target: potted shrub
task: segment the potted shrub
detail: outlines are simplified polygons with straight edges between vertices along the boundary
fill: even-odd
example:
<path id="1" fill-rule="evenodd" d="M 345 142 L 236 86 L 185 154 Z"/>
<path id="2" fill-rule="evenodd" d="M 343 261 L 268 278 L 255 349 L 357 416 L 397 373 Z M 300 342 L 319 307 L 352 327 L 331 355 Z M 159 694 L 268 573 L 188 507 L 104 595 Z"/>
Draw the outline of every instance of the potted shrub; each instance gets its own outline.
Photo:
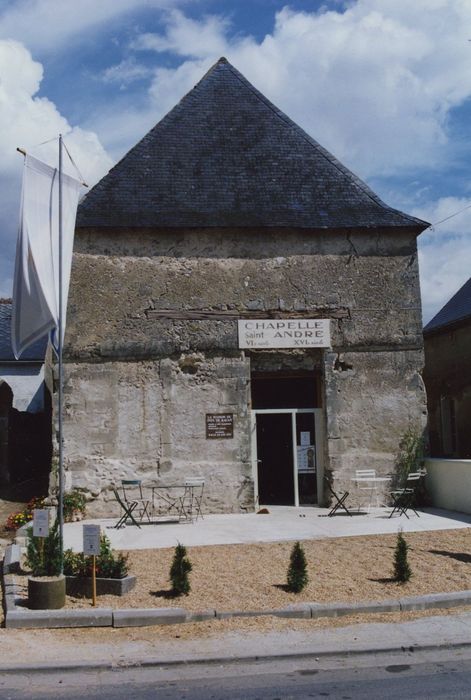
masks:
<path id="1" fill-rule="evenodd" d="M 112 549 L 108 537 L 102 533 L 100 544 L 100 553 L 96 558 L 96 589 L 97 595 L 111 594 L 116 595 L 123 595 L 135 587 L 136 577 L 128 574 L 128 556 L 121 553 L 116 554 Z M 66 577 L 66 590 L 68 595 L 90 597 L 92 588 L 92 557 L 81 553 L 75 553 L 70 549 L 64 552 L 64 573 Z"/>
<path id="2" fill-rule="evenodd" d="M 27 528 L 27 544 L 26 565 L 31 569 L 31 574 L 28 578 L 28 600 L 30 609 L 58 609 L 65 606 L 65 578 L 61 571 L 61 551 L 58 521 L 57 519 L 46 538 L 34 537 L 32 527 Z"/>

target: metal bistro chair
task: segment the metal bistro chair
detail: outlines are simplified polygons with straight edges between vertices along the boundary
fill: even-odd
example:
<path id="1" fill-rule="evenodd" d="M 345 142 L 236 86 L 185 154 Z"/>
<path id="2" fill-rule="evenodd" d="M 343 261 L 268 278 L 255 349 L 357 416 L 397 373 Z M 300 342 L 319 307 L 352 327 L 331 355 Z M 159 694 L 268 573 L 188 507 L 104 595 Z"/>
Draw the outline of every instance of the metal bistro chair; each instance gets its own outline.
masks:
<path id="1" fill-rule="evenodd" d="M 205 478 L 195 477 L 193 478 L 185 479 L 184 489 L 184 493 L 181 499 L 181 513 L 184 518 L 192 523 L 195 515 L 196 522 L 199 517 L 203 518 L 202 509 L 202 504 L 205 481 Z"/>
<path id="2" fill-rule="evenodd" d="M 416 494 L 420 481 L 424 476 L 424 472 L 420 471 L 421 472 L 410 472 L 402 488 L 390 492 L 393 503 L 393 508 L 389 516 L 390 519 L 394 514 L 398 512 L 400 516 L 404 514 L 409 520 L 408 510 L 412 510 L 419 518 L 419 514 L 415 508 L 415 500 Z"/>
<path id="3" fill-rule="evenodd" d="M 376 469 L 357 469 L 355 472 L 355 476 L 356 486 L 359 491 L 364 491 L 368 492 L 369 496 L 368 507 L 368 512 L 370 512 L 373 497 L 376 493 L 376 486 L 374 482 L 376 478 Z M 359 508 L 362 506 L 360 504 Z"/>
<path id="4" fill-rule="evenodd" d="M 134 511 L 138 505 L 137 501 L 127 502 L 123 501 L 117 489 L 114 486 L 113 491 L 116 500 L 120 506 L 122 512 L 119 519 L 114 527 L 118 529 L 125 526 L 128 519 L 130 520 L 132 524 L 140 528 L 140 526 L 133 514 Z"/>
<path id="5" fill-rule="evenodd" d="M 348 515 L 352 517 L 352 513 L 348 509 L 345 504 L 346 501 L 349 495 L 349 491 L 346 491 L 341 494 L 335 492 L 330 483 L 328 479 L 325 479 L 326 486 L 332 497 L 331 505 L 331 509 L 328 514 L 328 517 L 335 515 L 339 509 L 343 509 Z"/>
<path id="6" fill-rule="evenodd" d="M 123 479 L 121 482 L 122 491 L 123 495 L 123 499 L 126 504 L 132 503 L 136 503 L 134 509 L 139 520 L 139 522 L 143 522 L 145 517 L 150 524 L 151 518 L 149 510 L 151 503 L 149 499 L 144 498 L 142 490 L 142 482 L 138 479 Z"/>

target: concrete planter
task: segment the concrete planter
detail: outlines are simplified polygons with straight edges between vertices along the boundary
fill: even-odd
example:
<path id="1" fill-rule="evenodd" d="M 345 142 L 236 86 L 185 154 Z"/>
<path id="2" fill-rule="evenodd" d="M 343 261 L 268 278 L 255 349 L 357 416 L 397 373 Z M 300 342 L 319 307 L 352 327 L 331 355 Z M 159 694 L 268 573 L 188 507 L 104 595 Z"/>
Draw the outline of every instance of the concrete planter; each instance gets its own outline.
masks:
<path id="1" fill-rule="evenodd" d="M 28 577 L 28 604 L 30 609 L 37 610 L 51 610 L 63 608 L 65 604 L 66 586 L 65 577 L 62 575 L 55 577 Z"/>
<path id="2" fill-rule="evenodd" d="M 123 596 L 135 587 L 136 581 L 136 576 L 130 575 L 120 579 L 102 578 L 96 577 L 96 589 L 97 595 L 110 595 Z M 90 577 L 86 577 L 66 576 L 66 594 L 76 597 L 92 597 L 92 581 Z"/>

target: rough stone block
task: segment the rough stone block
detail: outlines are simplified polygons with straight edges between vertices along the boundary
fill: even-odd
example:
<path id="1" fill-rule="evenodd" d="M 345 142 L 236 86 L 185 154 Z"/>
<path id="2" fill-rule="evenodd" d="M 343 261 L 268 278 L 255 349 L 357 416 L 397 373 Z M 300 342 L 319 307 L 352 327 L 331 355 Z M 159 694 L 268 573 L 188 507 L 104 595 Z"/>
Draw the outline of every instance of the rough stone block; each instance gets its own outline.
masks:
<path id="1" fill-rule="evenodd" d="M 136 576 L 132 575 L 119 579 L 115 579 L 96 577 L 96 591 L 97 595 L 110 595 L 123 596 L 134 588 L 136 583 Z M 66 576 L 66 591 L 67 595 L 82 597 L 91 597 L 92 593 L 92 582 L 91 578 L 78 577 L 74 576 Z"/>
<path id="2" fill-rule="evenodd" d="M 103 627 L 112 626 L 113 614 L 112 609 L 103 609 L 97 608 L 82 610 L 78 609 L 70 610 L 49 610 L 31 611 L 27 610 L 23 611 L 17 610 L 7 613 L 5 617 L 5 627 L 10 628 L 67 628 L 90 627 Z"/>
<path id="3" fill-rule="evenodd" d="M 115 610 L 113 613 L 113 627 L 130 627 L 175 624 L 183 623 L 187 621 L 187 613 L 185 609 L 181 608 L 161 608 L 157 609 L 127 609 Z"/>
<path id="4" fill-rule="evenodd" d="M 4 573 L 13 573 L 18 571 L 20 567 L 21 549 L 18 544 L 11 544 L 6 547 L 5 552 L 3 564 L 3 569 Z"/>
<path id="5" fill-rule="evenodd" d="M 313 618 L 324 617 L 336 617 L 366 613 L 393 612 L 399 612 L 401 608 L 398 600 L 387 600 L 385 601 L 376 601 L 356 603 L 348 603 L 310 604 L 311 614 Z"/>
<path id="6" fill-rule="evenodd" d="M 285 608 L 272 611 L 272 614 L 278 617 L 291 618 L 311 618 L 312 615 L 311 610 L 311 606 L 308 604 L 302 604 L 298 605 L 289 606 Z"/>
<path id="7" fill-rule="evenodd" d="M 197 622 L 209 620 L 217 618 L 217 614 L 216 610 L 209 610 L 205 611 L 189 612 L 186 617 L 187 622 Z"/>
<path id="8" fill-rule="evenodd" d="M 471 590 L 448 593 L 431 594 L 419 596 L 401 598 L 398 602 L 402 611 L 411 610 L 421 610 L 433 608 L 450 608 L 462 605 L 467 605 L 471 604 Z"/>

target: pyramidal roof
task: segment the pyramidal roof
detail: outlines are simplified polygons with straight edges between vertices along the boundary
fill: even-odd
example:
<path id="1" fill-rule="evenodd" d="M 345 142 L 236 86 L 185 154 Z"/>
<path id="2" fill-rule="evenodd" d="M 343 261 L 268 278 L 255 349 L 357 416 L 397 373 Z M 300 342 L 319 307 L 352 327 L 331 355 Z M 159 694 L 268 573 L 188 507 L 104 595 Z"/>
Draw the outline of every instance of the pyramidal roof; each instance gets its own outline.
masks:
<path id="1" fill-rule="evenodd" d="M 424 329 L 425 334 L 431 333 L 461 322 L 471 317 L 471 277 L 467 281 L 455 294 L 429 322 Z"/>
<path id="2" fill-rule="evenodd" d="M 226 59 L 221 58 L 189 93 L 133 148 L 110 171 L 85 197 L 78 208 L 77 227 L 296 227 L 305 228 L 382 227 L 411 227 L 418 232 L 427 227 L 426 223 L 387 206 L 358 178 L 261 94 Z"/>

